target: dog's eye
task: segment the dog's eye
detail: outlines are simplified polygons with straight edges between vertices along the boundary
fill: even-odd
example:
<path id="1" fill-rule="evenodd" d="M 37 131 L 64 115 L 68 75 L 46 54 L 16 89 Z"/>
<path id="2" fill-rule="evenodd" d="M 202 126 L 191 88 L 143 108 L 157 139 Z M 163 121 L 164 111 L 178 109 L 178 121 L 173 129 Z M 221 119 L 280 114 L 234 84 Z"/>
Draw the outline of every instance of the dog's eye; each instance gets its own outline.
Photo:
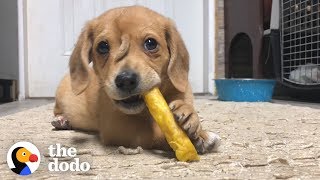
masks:
<path id="1" fill-rule="evenodd" d="M 145 42 L 144 44 L 144 48 L 148 51 L 155 52 L 157 50 L 158 44 L 156 40 L 152 38 L 148 38 Z"/>
<path id="2" fill-rule="evenodd" d="M 97 50 L 99 54 L 104 54 L 102 55 L 109 53 L 110 48 L 108 43 L 104 41 L 103 41 L 99 42 L 99 43 L 97 47 Z"/>

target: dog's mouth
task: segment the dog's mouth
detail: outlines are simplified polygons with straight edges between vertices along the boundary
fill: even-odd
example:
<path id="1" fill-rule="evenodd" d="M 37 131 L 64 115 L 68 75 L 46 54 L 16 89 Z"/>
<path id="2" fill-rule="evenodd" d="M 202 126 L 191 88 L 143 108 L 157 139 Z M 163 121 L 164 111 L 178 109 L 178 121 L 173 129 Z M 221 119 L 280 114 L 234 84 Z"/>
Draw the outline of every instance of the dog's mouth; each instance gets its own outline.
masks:
<path id="1" fill-rule="evenodd" d="M 140 95 L 134 95 L 124 99 L 118 100 L 114 100 L 117 105 L 119 106 L 122 111 L 128 114 L 135 114 L 140 112 L 144 109 L 145 105 L 142 95 L 138 94 Z"/>
<path id="2" fill-rule="evenodd" d="M 127 98 L 120 100 L 115 100 L 115 102 L 126 107 L 129 107 L 136 106 L 143 103 L 144 102 L 142 96 L 140 95 L 133 95 L 135 96 L 131 96 Z"/>

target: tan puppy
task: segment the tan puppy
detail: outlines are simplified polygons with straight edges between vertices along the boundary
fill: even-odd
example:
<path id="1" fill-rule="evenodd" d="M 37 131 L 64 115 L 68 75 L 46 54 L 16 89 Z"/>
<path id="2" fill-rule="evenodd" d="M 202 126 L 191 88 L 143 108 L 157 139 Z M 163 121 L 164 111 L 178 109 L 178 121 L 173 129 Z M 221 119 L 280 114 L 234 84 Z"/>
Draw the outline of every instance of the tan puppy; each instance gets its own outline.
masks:
<path id="1" fill-rule="evenodd" d="M 192 141 L 199 153 L 209 152 L 215 148 L 219 140 L 218 136 L 213 133 L 205 131 L 201 127 L 197 113 L 193 107 L 193 95 L 188 81 L 189 57 L 185 46 L 173 23 L 168 19 L 157 13 L 144 7 L 134 6 L 114 9 L 88 22 L 81 34 L 70 59 L 70 74 L 66 75 L 57 89 L 54 114 L 57 120 L 51 123 L 58 129 L 76 129 L 88 131 L 98 131 L 103 142 L 107 145 L 120 145 L 130 147 L 141 146 L 148 149 L 170 149 L 163 134 L 148 112 L 141 95 L 154 87 L 159 87 L 175 116 L 178 123 L 185 131 Z M 93 68 L 87 66 L 92 60 Z"/>

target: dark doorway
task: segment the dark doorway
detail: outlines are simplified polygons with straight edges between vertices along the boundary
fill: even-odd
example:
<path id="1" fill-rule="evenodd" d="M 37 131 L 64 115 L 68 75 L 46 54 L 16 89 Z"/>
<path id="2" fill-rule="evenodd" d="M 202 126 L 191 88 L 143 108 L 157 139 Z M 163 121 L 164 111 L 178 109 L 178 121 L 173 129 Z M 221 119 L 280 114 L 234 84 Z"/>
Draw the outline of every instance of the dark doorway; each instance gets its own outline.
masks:
<path id="1" fill-rule="evenodd" d="M 253 70 L 252 49 L 252 44 L 250 39 L 248 35 L 244 33 L 240 33 L 234 37 L 231 43 L 229 54 L 230 60 L 229 65 L 230 67 L 229 78 L 252 78 L 253 76 Z"/>

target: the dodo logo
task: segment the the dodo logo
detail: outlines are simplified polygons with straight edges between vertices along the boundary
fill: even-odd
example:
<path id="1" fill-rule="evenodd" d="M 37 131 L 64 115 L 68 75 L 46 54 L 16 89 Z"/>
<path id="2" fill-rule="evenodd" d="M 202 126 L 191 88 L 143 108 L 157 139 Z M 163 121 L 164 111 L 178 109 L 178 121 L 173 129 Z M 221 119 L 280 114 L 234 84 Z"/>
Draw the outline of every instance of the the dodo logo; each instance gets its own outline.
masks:
<path id="1" fill-rule="evenodd" d="M 40 161 L 40 153 L 36 146 L 31 143 L 27 142 L 19 142 L 15 144 L 14 144 L 9 150 L 7 154 L 7 162 L 10 169 L 17 174 L 24 176 L 32 174 L 39 167 Z"/>

